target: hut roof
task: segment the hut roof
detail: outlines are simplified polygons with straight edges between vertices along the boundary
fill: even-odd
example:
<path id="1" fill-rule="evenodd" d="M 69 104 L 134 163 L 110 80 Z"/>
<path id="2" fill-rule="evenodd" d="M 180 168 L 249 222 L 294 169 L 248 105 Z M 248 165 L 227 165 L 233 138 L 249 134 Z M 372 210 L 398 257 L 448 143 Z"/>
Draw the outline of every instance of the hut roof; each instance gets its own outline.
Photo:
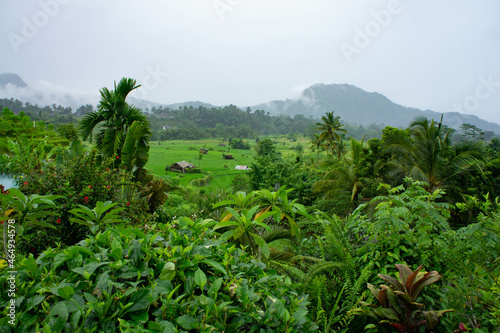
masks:
<path id="1" fill-rule="evenodd" d="M 194 168 L 195 166 L 185 161 L 181 161 L 181 162 L 174 163 L 174 165 L 177 165 L 184 169 L 190 167 L 190 168 Z"/>

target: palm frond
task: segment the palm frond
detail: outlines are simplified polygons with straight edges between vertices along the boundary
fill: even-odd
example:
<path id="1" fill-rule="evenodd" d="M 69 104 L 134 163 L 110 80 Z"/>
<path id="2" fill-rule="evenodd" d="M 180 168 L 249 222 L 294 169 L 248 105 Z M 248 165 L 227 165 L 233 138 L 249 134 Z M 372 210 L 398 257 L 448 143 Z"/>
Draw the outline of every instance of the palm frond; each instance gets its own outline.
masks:
<path id="1" fill-rule="evenodd" d="M 262 237 L 268 244 L 274 241 L 279 240 L 289 240 L 294 242 L 298 242 L 296 236 L 292 235 L 291 230 L 288 230 L 280 228 L 275 227 L 269 232 L 266 231 L 262 236 Z"/>
<path id="2" fill-rule="evenodd" d="M 78 129 L 82 138 L 83 142 L 88 140 L 92 143 L 92 133 L 96 126 L 105 120 L 104 116 L 99 112 L 94 111 L 85 115 L 80 121 L 78 125 Z"/>

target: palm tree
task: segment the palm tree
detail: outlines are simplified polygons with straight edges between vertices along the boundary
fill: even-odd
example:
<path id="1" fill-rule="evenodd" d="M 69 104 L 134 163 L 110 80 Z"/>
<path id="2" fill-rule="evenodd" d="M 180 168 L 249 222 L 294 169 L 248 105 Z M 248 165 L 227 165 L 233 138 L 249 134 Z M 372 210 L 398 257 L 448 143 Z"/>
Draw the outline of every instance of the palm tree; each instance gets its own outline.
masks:
<path id="1" fill-rule="evenodd" d="M 408 176 L 416 180 L 422 180 L 429 184 L 428 190 L 432 191 L 437 188 L 446 186 L 459 176 L 469 171 L 472 167 L 477 166 L 481 163 L 482 158 L 481 151 L 481 143 L 477 142 L 471 143 L 466 146 L 451 146 L 451 131 L 444 128 L 442 124 L 442 116 L 440 122 L 436 124 L 433 120 L 429 121 L 427 118 L 417 118 L 410 124 L 409 131 L 409 136 L 395 136 L 387 138 L 386 143 L 386 152 L 392 153 L 395 159 L 387 165 L 392 168 L 392 175 L 398 179 L 403 177 Z"/>
<path id="2" fill-rule="evenodd" d="M 311 144 L 310 148 L 315 149 L 316 149 L 316 157 L 318 160 L 319 156 L 320 149 L 323 145 L 323 143 L 320 138 L 319 134 L 314 134 L 314 136 L 312 140 L 310 142 Z"/>
<path id="3" fill-rule="evenodd" d="M 334 111 L 326 113 L 327 114 L 321 118 L 321 122 L 317 123 L 317 129 L 321 131 L 319 138 L 321 142 L 325 142 L 327 149 L 327 154 L 330 149 L 333 155 L 333 150 L 337 142 L 341 142 L 342 138 L 340 132 L 346 133 L 346 131 L 343 127 L 339 120 L 341 118 L 338 116 L 334 117 Z"/>
<path id="4" fill-rule="evenodd" d="M 313 187 L 315 191 L 323 193 L 326 198 L 332 198 L 338 195 L 349 194 L 351 198 L 351 202 L 355 204 L 358 202 L 359 196 L 363 186 L 363 180 L 361 176 L 361 172 L 363 159 L 363 143 L 364 139 L 360 142 L 352 138 L 350 147 L 351 151 L 350 158 L 344 161 L 340 160 L 330 161 L 325 162 L 324 165 L 329 170 L 321 181 L 316 182 Z"/>
<path id="5" fill-rule="evenodd" d="M 139 87 L 134 79 L 128 78 L 122 78 L 118 84 L 114 83 L 114 90 L 110 90 L 105 87 L 100 90 L 101 99 L 97 111 L 89 113 L 81 120 L 78 127 L 83 140 L 92 142 L 93 131 L 97 129 L 96 139 L 95 144 L 100 151 L 103 159 L 108 158 L 113 158 L 121 156 L 124 141 L 130 127 L 134 121 L 147 122 L 146 116 L 137 108 L 126 103 L 126 98 L 130 92 Z"/>

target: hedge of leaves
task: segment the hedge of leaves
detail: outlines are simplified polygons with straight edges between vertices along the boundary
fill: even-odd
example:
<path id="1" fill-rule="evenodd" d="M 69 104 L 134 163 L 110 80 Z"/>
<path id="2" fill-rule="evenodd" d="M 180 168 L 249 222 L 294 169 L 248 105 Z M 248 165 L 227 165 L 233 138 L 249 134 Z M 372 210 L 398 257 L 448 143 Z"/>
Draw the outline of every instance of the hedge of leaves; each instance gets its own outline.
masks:
<path id="1" fill-rule="evenodd" d="M 90 237 L 76 245 L 66 248 L 48 249 L 37 258 L 31 256 L 20 261 L 17 279 L 16 320 L 15 327 L 9 326 L 6 307 L 10 300 L 5 292 L 1 294 L 0 307 L 3 311 L 0 321 L 3 332 L 59 332 L 63 331 L 84 332 L 306 332 L 316 331 L 316 325 L 307 318 L 307 296 L 299 295 L 293 290 L 289 278 L 279 275 L 231 244 L 216 238 L 210 227 L 214 222 L 210 220 L 193 221 L 187 218 L 180 218 L 175 225 L 163 224 L 131 228 L 121 225 Z M 3 290 L 7 289 L 7 279 L 10 275 L 4 270 L 0 275 L 0 284 Z"/>

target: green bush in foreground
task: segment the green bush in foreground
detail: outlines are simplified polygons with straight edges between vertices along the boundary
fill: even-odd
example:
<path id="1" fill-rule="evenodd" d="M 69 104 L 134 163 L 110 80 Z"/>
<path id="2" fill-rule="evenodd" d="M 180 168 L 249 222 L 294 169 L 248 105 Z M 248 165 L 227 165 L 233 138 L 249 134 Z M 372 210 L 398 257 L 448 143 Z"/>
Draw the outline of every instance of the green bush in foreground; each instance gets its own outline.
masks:
<path id="1" fill-rule="evenodd" d="M 68 331 L 77 332 L 249 332 L 312 332 L 317 328 L 307 317 L 307 296 L 298 295 L 292 288 L 289 278 L 277 275 L 243 251 L 228 243 L 215 238 L 210 228 L 215 222 L 211 220 L 198 220 L 194 222 L 187 218 L 180 218 L 177 225 L 163 224 L 140 228 L 127 228 L 121 225 L 90 237 L 76 245 L 66 248 L 48 249 L 37 258 L 31 257 L 21 259 L 18 266 L 16 307 L 17 313 L 15 327 L 11 327 L 7 322 L 10 318 L 6 316 L 9 299 L 4 292 L 0 299 L 1 316 L 0 325 L 8 328 L 1 332 L 31 332 L 35 331 L 54 332 Z M 0 276 L 0 286 L 6 290 L 8 274 L 4 271 Z"/>

